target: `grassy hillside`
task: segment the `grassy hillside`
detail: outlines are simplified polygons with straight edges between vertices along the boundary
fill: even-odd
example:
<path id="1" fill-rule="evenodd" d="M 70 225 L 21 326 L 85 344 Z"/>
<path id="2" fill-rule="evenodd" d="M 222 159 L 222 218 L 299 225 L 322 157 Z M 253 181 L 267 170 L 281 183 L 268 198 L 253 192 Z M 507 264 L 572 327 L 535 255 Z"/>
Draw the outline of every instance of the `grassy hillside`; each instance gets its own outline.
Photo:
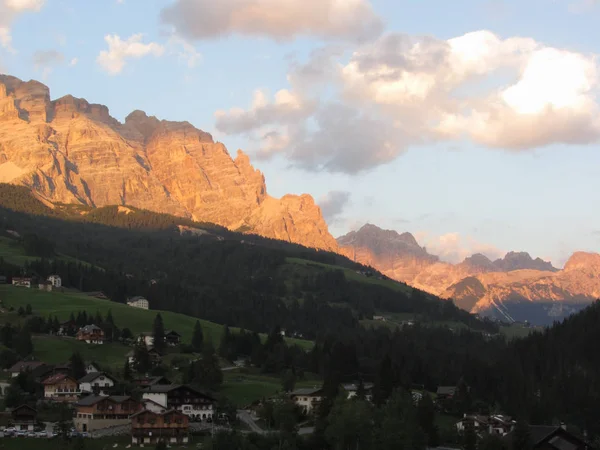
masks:
<path id="1" fill-rule="evenodd" d="M 289 257 L 285 261 L 290 265 L 294 265 L 304 267 L 308 266 L 312 268 L 318 268 L 326 270 L 342 270 L 345 276 L 348 281 L 354 281 L 362 283 L 371 284 L 385 287 L 398 292 L 410 293 L 413 289 L 406 284 L 397 282 L 389 279 L 381 279 L 377 277 L 381 275 L 376 272 L 375 276 L 365 276 L 352 269 L 340 266 L 327 264 L 299 258 Z"/>
<path id="2" fill-rule="evenodd" d="M 12 307 L 16 310 L 30 304 L 35 314 L 44 317 L 56 315 L 60 320 L 67 320 L 72 312 L 85 311 L 94 313 L 98 310 L 104 317 L 110 309 L 117 326 L 121 328 L 129 328 L 133 334 L 152 331 L 152 325 L 157 312 L 160 312 L 166 329 L 173 329 L 182 335 L 182 342 L 187 343 L 191 342 L 194 326 L 197 319 L 192 317 L 167 311 L 145 310 L 130 307 L 124 304 L 92 298 L 81 293 L 61 292 L 47 292 L 34 289 L 18 288 L 8 285 L 0 286 L 0 299 L 5 309 Z M 213 343 L 218 346 L 224 326 L 200 319 L 205 337 L 212 339 Z M 313 344 L 309 341 L 294 339 L 288 339 L 288 343 L 296 344 L 304 348 L 310 348 Z M 15 312 L 3 314 L 0 320 L 5 321 L 9 320 L 14 321 L 20 320 Z"/>
<path id="3" fill-rule="evenodd" d="M 32 261 L 39 258 L 26 255 L 24 248 L 20 246 L 17 240 L 6 237 L 0 236 L 0 257 L 9 263 L 21 266 L 27 262 Z"/>

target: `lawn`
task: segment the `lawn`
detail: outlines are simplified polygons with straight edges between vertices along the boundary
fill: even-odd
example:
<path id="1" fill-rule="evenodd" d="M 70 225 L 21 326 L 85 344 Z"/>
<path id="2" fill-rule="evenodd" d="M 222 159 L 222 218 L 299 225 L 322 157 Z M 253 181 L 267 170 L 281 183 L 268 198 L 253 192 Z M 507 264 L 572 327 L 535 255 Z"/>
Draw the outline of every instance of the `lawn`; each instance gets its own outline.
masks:
<path id="1" fill-rule="evenodd" d="M 303 265 L 303 266 L 310 265 L 320 266 L 321 267 L 328 270 L 342 270 L 344 273 L 347 280 L 382 286 L 396 291 L 408 293 L 412 292 L 412 288 L 405 284 L 404 284 L 390 280 L 383 279 L 379 279 L 375 277 L 368 277 L 360 274 L 353 270 L 339 266 L 331 265 L 293 257 L 287 257 L 286 262 L 290 264 Z"/>
<path id="2" fill-rule="evenodd" d="M 173 329 L 182 335 L 182 342 L 187 343 L 191 342 L 194 327 L 197 319 L 186 315 L 166 311 L 146 310 L 130 307 L 124 304 L 93 298 L 80 293 L 62 292 L 58 291 L 50 292 L 4 285 L 0 287 L 0 299 L 5 309 L 13 306 L 15 310 L 30 304 L 35 314 L 46 318 L 50 315 L 55 315 L 61 320 L 67 320 L 72 312 L 84 311 L 94 314 L 98 311 L 104 316 L 111 310 L 116 325 L 120 328 L 129 328 L 134 334 L 151 331 L 153 322 L 157 313 L 160 312 L 166 329 Z M 211 338 L 215 346 L 219 344 L 224 326 L 200 319 L 205 338 Z M 312 342 L 298 339 L 285 339 L 290 343 L 297 344 L 306 349 L 312 348 Z"/>
<path id="3" fill-rule="evenodd" d="M 228 371 L 224 373 L 224 382 L 221 391 L 232 401 L 239 407 L 246 406 L 256 401 L 273 396 L 280 392 L 282 388 L 280 378 L 258 374 L 244 373 L 237 371 Z M 296 388 L 321 386 L 322 381 L 314 379 L 302 380 L 296 383 Z"/>
<path id="4" fill-rule="evenodd" d="M 514 324 L 506 326 L 501 326 L 500 331 L 508 340 L 512 339 L 523 338 L 529 336 L 532 332 L 542 330 L 542 327 L 526 327 L 521 324 Z"/>

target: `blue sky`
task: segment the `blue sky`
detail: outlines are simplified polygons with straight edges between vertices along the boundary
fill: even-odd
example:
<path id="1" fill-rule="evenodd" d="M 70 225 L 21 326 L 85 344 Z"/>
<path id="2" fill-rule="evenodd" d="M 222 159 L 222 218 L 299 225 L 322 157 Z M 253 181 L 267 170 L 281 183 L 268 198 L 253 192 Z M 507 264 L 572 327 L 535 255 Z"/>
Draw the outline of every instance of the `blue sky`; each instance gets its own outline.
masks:
<path id="1" fill-rule="evenodd" d="M 511 250 L 524 250 L 560 265 L 575 250 L 598 251 L 600 246 L 600 210 L 595 205 L 600 186 L 599 40 L 595 38 L 600 17 L 600 3 L 593 0 L 459 1 L 409 0 L 288 0 L 245 0 L 246 10 L 231 0 L 78 0 L 0 0 L 0 72 L 47 83 L 54 99 L 67 93 L 106 105 L 119 121 L 135 108 L 168 120 L 187 120 L 226 144 L 232 154 L 240 147 L 249 153 L 255 166 L 264 171 L 270 195 L 310 193 L 322 205 L 333 235 L 339 235 L 368 222 L 392 229 L 413 232 L 424 246 L 448 260 L 457 261 L 478 250 L 494 257 Z"/>

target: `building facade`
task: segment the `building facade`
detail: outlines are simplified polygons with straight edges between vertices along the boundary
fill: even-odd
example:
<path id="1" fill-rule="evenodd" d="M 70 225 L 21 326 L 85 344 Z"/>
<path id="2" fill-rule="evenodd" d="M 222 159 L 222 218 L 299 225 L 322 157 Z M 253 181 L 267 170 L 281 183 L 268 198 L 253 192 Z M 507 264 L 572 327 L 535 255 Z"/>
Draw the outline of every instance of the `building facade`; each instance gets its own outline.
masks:
<path id="1" fill-rule="evenodd" d="M 145 410 L 134 414 L 131 419 L 131 423 L 132 445 L 154 445 L 160 442 L 168 444 L 187 444 L 189 440 L 189 418 L 184 414 L 175 410 L 171 410 L 161 413 Z"/>
<path id="2" fill-rule="evenodd" d="M 299 389 L 295 391 L 290 394 L 291 399 L 300 407 L 305 414 L 311 414 L 318 406 L 322 400 L 323 396 L 322 389 L 320 388 L 306 388 L 304 389 Z"/>
<path id="3" fill-rule="evenodd" d="M 44 387 L 44 398 L 48 400 L 63 402 L 75 402 L 78 400 L 81 393 L 77 380 L 70 376 L 63 373 L 58 373 L 46 378 L 42 383 Z"/>
<path id="4" fill-rule="evenodd" d="M 97 326 L 92 324 L 81 328 L 77 333 L 76 338 L 80 341 L 84 341 L 89 344 L 93 344 L 100 345 L 104 343 L 104 332 L 101 328 Z"/>
<path id="5" fill-rule="evenodd" d="M 142 403 L 137 401 L 129 396 L 101 396 L 91 395 L 83 398 L 75 404 L 76 412 L 74 420 L 75 428 L 81 432 L 87 432 L 110 427 L 129 424 L 131 416 L 143 409 Z"/>
<path id="6" fill-rule="evenodd" d="M 62 285 L 62 281 L 60 276 L 58 275 L 50 275 L 47 279 L 48 282 L 55 288 L 60 288 Z"/>
<path id="7" fill-rule="evenodd" d="M 116 383 L 116 379 L 111 376 L 102 372 L 90 372 L 79 380 L 79 388 L 82 393 L 92 393 L 98 395 L 108 395 Z"/>
<path id="8" fill-rule="evenodd" d="M 132 307 L 144 309 L 149 309 L 149 304 L 148 300 L 141 296 L 136 296 L 131 298 L 127 301 L 127 305 Z"/>
<path id="9" fill-rule="evenodd" d="M 20 287 L 31 288 L 32 282 L 32 278 L 28 277 L 14 277 L 16 278 L 12 278 L 12 285 L 18 287 Z"/>
<path id="10" fill-rule="evenodd" d="M 188 416 L 191 421 L 201 421 L 212 420 L 214 413 L 214 407 L 217 401 L 212 397 L 185 385 L 155 385 L 145 388 L 142 392 L 143 400 L 151 400 L 155 403 L 169 410 L 172 409 L 179 411 Z"/>

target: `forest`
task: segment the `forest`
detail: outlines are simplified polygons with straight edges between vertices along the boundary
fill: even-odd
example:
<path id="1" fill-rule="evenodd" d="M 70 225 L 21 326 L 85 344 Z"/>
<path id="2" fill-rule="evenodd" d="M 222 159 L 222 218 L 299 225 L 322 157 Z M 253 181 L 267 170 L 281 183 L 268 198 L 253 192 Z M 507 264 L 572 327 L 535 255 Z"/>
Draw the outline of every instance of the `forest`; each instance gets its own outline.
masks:
<path id="1" fill-rule="evenodd" d="M 181 235 L 176 226 L 179 219 L 147 212 L 140 214 L 118 214 L 116 207 L 94 211 L 90 219 L 74 219 L 35 200 L 25 189 L 0 187 L 0 230 L 18 230 L 22 244 L 35 258 L 22 268 L 0 260 L 0 270 L 6 275 L 59 273 L 65 285 L 88 291 L 104 291 L 113 301 L 122 302 L 132 295 L 145 295 L 153 309 L 171 310 L 256 332 L 271 333 L 266 343 L 259 346 L 253 333 L 232 334 L 224 338 L 218 351 L 229 358 L 247 356 L 266 373 L 274 374 L 311 372 L 320 375 L 331 390 L 329 409 L 321 411 L 324 418 L 336 410 L 334 388 L 341 383 L 358 380 L 374 382 L 375 405 L 384 405 L 386 400 L 417 385 L 433 392 L 440 385 L 458 386 L 460 394 L 454 403 L 445 406 L 451 414 L 502 412 L 534 424 L 555 424 L 564 421 L 593 436 L 600 436 L 600 379 L 600 355 L 594 346 L 600 339 L 600 302 L 544 331 L 532 333 L 528 338 L 509 342 L 497 333 L 498 325 L 478 318 L 418 290 L 397 290 L 347 279 L 342 271 L 313 268 L 291 277 L 286 261 L 291 257 L 357 269 L 354 263 L 339 256 L 266 240 L 224 232 L 218 237 Z M 366 329 L 358 321 L 382 310 L 399 313 L 409 312 L 468 325 L 457 330 L 419 325 L 394 330 L 386 328 Z M 307 352 L 286 345 L 280 337 L 281 328 L 315 341 L 313 349 Z M 314 438 L 328 442 L 326 426 Z M 370 430 L 369 439 L 377 439 L 376 430 Z M 66 254 L 79 261 L 59 257 Z"/>

